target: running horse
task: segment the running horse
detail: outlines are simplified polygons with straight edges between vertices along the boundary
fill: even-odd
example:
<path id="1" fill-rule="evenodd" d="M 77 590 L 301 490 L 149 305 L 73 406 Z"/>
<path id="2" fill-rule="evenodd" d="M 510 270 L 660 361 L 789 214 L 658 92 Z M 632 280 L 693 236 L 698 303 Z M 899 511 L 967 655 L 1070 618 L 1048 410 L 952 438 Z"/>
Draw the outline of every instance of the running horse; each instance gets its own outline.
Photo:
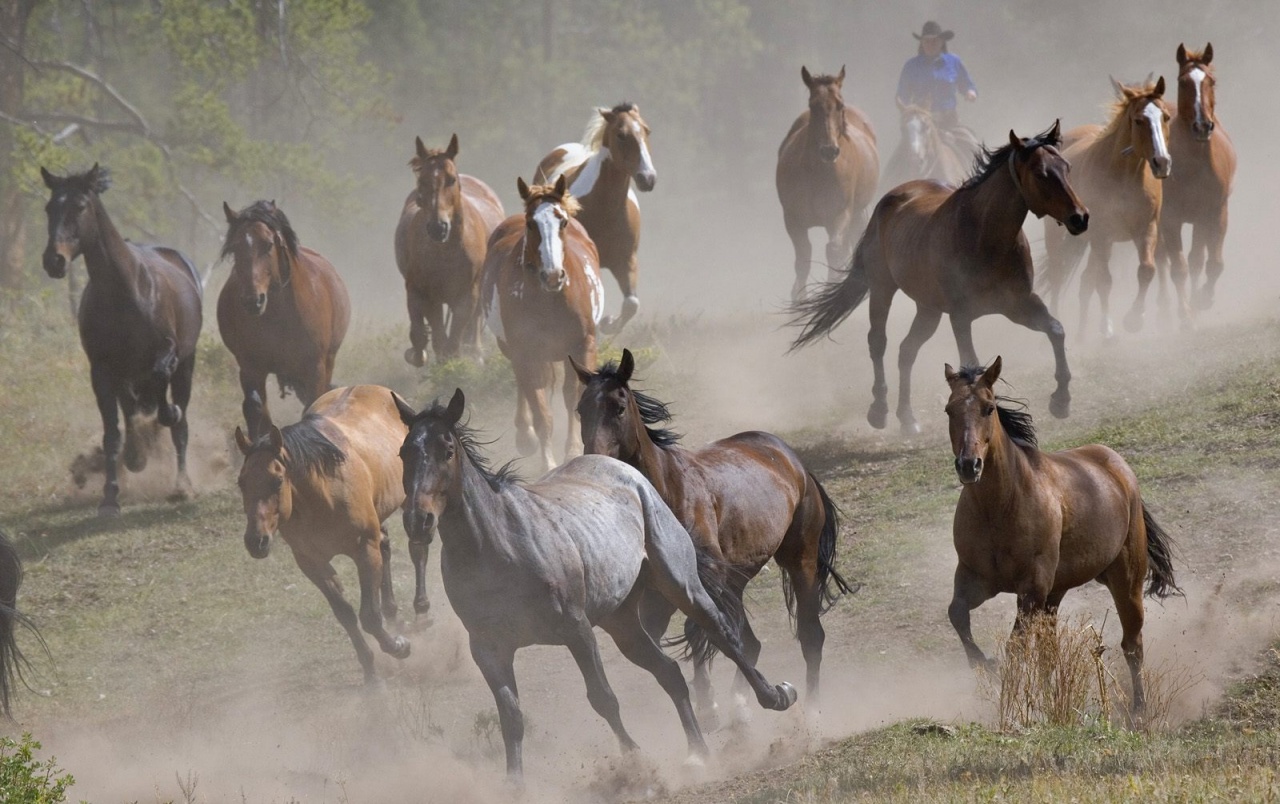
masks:
<path id="1" fill-rule="evenodd" d="M 1109 264 L 1113 243 L 1132 240 L 1139 258 L 1137 295 L 1123 322 L 1127 330 L 1135 333 L 1143 327 L 1146 295 L 1155 273 L 1155 255 L 1163 194 L 1163 181 L 1171 174 L 1172 160 L 1168 146 L 1170 112 L 1163 99 L 1165 84 L 1163 76 L 1153 83 L 1129 86 L 1111 79 L 1117 96 L 1111 121 L 1104 127 L 1086 125 L 1069 131 L 1063 155 L 1071 162 L 1074 172 L 1073 183 L 1093 215 L 1088 237 L 1070 242 L 1046 223 L 1045 240 L 1047 255 L 1043 279 L 1053 309 L 1058 309 L 1060 297 L 1087 246 L 1090 254 L 1080 285 L 1080 327 L 1085 330 L 1091 298 L 1096 291 L 1101 305 L 1101 330 L 1105 338 L 1113 335 L 1110 307 L 1111 275 Z M 1190 309 L 1182 298 L 1179 313 L 1184 325 L 1190 323 Z"/>
<path id="2" fill-rule="evenodd" d="M 962 144 L 955 136 L 943 131 L 937 124 L 928 108 L 914 104 L 905 104 L 898 99 L 901 138 L 886 167 L 886 185 L 892 187 L 913 179 L 930 179 L 954 186 L 960 184 L 967 177 L 970 165 L 975 154 L 967 140 Z"/>
<path id="3" fill-rule="evenodd" d="M 401 462 L 396 455 L 406 434 L 391 391 L 379 386 L 364 385 L 334 389 L 323 395 L 308 408 L 301 421 L 281 429 L 273 426 L 263 435 L 252 440 L 237 426 L 234 438 L 245 458 L 238 479 L 246 520 L 244 544 L 251 557 L 261 560 L 269 555 L 272 539 L 277 533 L 290 548 L 298 568 L 321 591 L 352 642 L 367 683 L 376 683 L 374 657 L 360 629 L 375 637 L 382 651 L 400 660 L 410 655 L 410 642 L 387 631 L 383 618 L 394 620 L 397 613 L 390 568 L 391 545 L 382 523 L 400 507 L 404 499 Z M 359 615 L 345 599 L 341 582 L 331 562 L 339 554 L 351 558 L 357 567 L 360 595 Z M 421 540 L 410 548 L 418 584 L 415 608 L 420 615 L 427 612 L 424 577 L 428 540 Z"/>
<path id="4" fill-rule="evenodd" d="M 575 217 L 579 210 L 578 202 L 567 190 L 568 179 L 562 175 L 554 184 L 529 186 L 517 178 L 517 188 L 525 206 L 524 213 L 510 216 L 495 229 L 488 244 L 482 295 L 487 323 L 512 366 L 517 384 L 516 445 L 523 456 L 538 453 L 543 471 L 556 465 L 551 444 L 553 420 L 548 406 L 557 362 L 565 364 L 563 393 L 568 419 L 565 458 L 581 452 L 581 443 L 573 412 L 578 395 L 578 376 L 568 367 L 566 354 L 581 365 L 594 366 L 597 352 L 596 328 L 604 308 L 597 250 L 586 230 Z"/>
<path id="5" fill-rule="evenodd" d="M 877 429 L 885 427 L 888 411 L 884 361 L 887 319 L 892 298 L 900 288 L 917 303 L 916 315 L 898 353 L 899 395 L 897 414 L 904 435 L 920 432 L 910 404 L 911 371 L 920 347 L 934 334 L 943 314 L 948 314 L 963 363 L 978 363 L 970 329 L 974 318 L 999 313 L 1016 323 L 1046 334 L 1054 351 L 1056 388 L 1050 399 L 1050 411 L 1059 419 L 1069 415 L 1070 397 L 1064 330 L 1033 289 L 1033 267 L 1029 245 L 1022 228 L 1028 213 L 1053 218 L 1075 236 L 1090 227 L 1090 215 L 1068 181 L 1069 163 L 1059 151 L 1060 129 L 1059 123 L 1034 138 L 1022 139 L 1010 130 L 1008 144 L 997 150 L 983 150 L 969 179 L 955 189 L 924 179 L 901 185 L 881 198 L 843 278 L 824 287 L 817 295 L 791 307 L 804 331 L 792 344 L 793 351 L 831 332 L 869 295 L 870 331 L 867 338 L 874 367 L 873 401 L 867 421 Z"/>
<path id="6" fill-rule="evenodd" d="M 218 298 L 217 319 L 222 340 L 236 359 L 243 396 L 242 410 L 250 439 L 257 439 L 273 426 L 266 399 L 267 375 L 275 373 L 283 395 L 290 388 L 306 408 L 330 388 L 335 359 L 349 325 L 351 307 L 345 284 L 330 261 L 316 251 L 302 246 L 286 215 L 274 202 L 260 200 L 236 213 L 225 201 L 223 206 L 228 228 L 221 256 L 233 260 L 232 271 Z"/>
<path id="7" fill-rule="evenodd" d="M 679 445 L 679 436 L 662 426 L 672 418 L 666 405 L 633 387 L 634 357 L 624 348 L 620 364 L 609 363 L 596 372 L 574 365 L 584 388 L 578 407 L 586 453 L 610 456 L 636 468 L 649 480 L 689 533 L 697 549 L 716 558 L 731 570 L 724 581 L 739 602 L 746 586 L 772 557 L 782 572 L 785 602 L 807 666 L 806 700 L 816 706 L 825 633 L 819 616 L 852 588 L 834 568 L 839 534 L 839 514 L 829 495 L 788 444 L 773 434 L 755 431 L 739 433 L 692 451 Z M 708 669 L 710 653 L 700 648 L 706 641 L 695 621 L 686 621 L 687 642 L 694 659 L 694 689 L 700 718 L 705 726 L 716 711 Z M 656 595 L 643 608 L 647 631 L 656 638 L 661 638 L 676 607 Z M 744 616 L 741 628 L 745 658 L 754 665 L 762 646 Z"/>
<path id="8" fill-rule="evenodd" d="M 1022 632 L 1032 614 L 1055 614 L 1066 592 L 1094 579 L 1107 587 L 1112 596 L 1122 628 L 1121 648 L 1132 676 L 1132 714 L 1141 715 L 1145 702 L 1141 673 L 1143 660 L 1144 582 L 1147 596 L 1162 599 L 1181 592 L 1176 583 L 1172 560 L 1173 544 L 1144 504 L 1135 474 L 1122 457 L 1106 446 L 1094 444 L 1051 453 L 1039 451 L 1032 419 L 1025 411 L 1007 407 L 993 389 L 1003 365 L 998 356 L 988 368 L 969 366 L 956 371 L 948 364 L 944 373 L 951 392 L 946 407 L 957 476 L 963 485 L 954 515 L 953 534 L 958 561 L 948 615 L 974 668 L 990 664 L 971 636 L 970 611 L 1000 593 L 1012 593 L 1018 597 L 1014 634 Z"/>
<path id="9" fill-rule="evenodd" d="M 1223 247 L 1228 221 L 1228 203 L 1236 167 L 1236 155 L 1233 142 L 1216 115 L 1216 78 L 1211 67 L 1213 48 L 1209 43 L 1201 53 L 1189 51 L 1180 43 L 1176 54 L 1179 67 L 1177 109 L 1170 126 L 1169 150 L 1179 169 L 1165 181 L 1160 220 L 1160 240 L 1162 256 L 1170 262 L 1170 272 L 1181 301 L 1185 298 L 1188 264 L 1183 248 L 1182 230 L 1185 223 L 1192 226 L 1190 274 L 1193 307 L 1202 311 L 1211 307 L 1217 282 L 1223 270 Z"/>
<path id="10" fill-rule="evenodd" d="M 96 164 L 84 173 L 58 177 L 41 167 L 41 175 L 52 196 L 46 206 L 49 237 L 43 256 L 43 268 L 51 278 L 64 278 L 72 260 L 83 254 L 88 276 L 77 315 L 82 346 L 89 360 L 91 384 L 103 425 L 104 493 L 97 512 L 102 516 L 119 515 L 118 463 L 121 451 L 119 413 L 126 419 L 123 458 L 127 470 L 140 473 L 148 461 L 147 449 L 135 426 L 136 415 L 154 413 L 159 424 L 169 428 L 177 459 L 176 498 L 185 499 L 193 492 L 186 468 L 188 429 L 186 411 L 191 394 L 197 342 L 202 322 L 202 285 L 191 259 L 173 248 L 131 243 L 120 235 L 99 197 L 110 187 L 110 171 Z"/>
<path id="11" fill-rule="evenodd" d="M 508 778 L 521 780 L 523 723 L 513 662 L 517 649 L 538 644 L 567 646 L 585 679 L 590 706 L 608 723 L 626 754 L 639 749 L 622 724 L 618 702 L 606 678 L 593 627 L 601 626 L 628 660 L 651 673 L 674 703 L 686 735 L 691 759 L 701 760 L 708 750 L 690 703 L 688 687 L 676 661 L 664 653 L 641 621 L 641 600 L 657 594 L 698 622 L 712 642 L 735 662 L 748 679 L 762 708 L 783 711 L 797 700 L 791 684 L 771 685 L 745 656 L 739 635 L 737 602 L 717 580 L 714 557 L 699 552 L 653 486 L 635 468 L 601 455 L 578 456 L 533 484 L 521 485 L 506 467 L 492 472 L 470 429 L 461 423 L 466 401 L 460 388 L 446 406 L 434 404 L 418 413 L 398 399 L 394 400 L 409 431 L 400 453 L 404 466 L 405 522 L 410 539 L 424 539 L 437 527 L 441 541 L 441 575 L 450 603 L 469 634 L 471 655 L 495 698 L 505 747 Z"/>
<path id="12" fill-rule="evenodd" d="M 464 347 L 479 357 L 483 315 L 479 301 L 481 274 L 489 235 L 504 217 L 503 206 L 494 192 L 482 181 L 457 170 L 458 139 L 455 133 L 444 150 L 427 149 L 420 138 L 416 138 L 416 155 L 410 162 L 418 184 L 406 199 L 395 234 L 396 263 L 405 283 L 410 329 L 410 346 L 403 355 L 409 364 L 420 367 L 425 365 L 427 344 L 430 339 L 437 361 L 456 357 Z"/>
<path id="13" fill-rule="evenodd" d="M 809 108 L 797 118 L 779 148 L 776 175 L 776 190 L 783 210 L 785 228 L 796 252 L 791 300 L 796 303 L 804 297 L 811 266 L 812 250 L 808 229 L 823 227 L 827 234 L 826 257 L 830 279 L 847 260 L 864 219 L 864 210 L 872 203 L 879 178 L 879 162 L 874 131 L 861 111 L 845 104 L 841 92 L 845 71 L 843 65 L 838 76 L 812 76 L 804 65 L 800 75 L 809 92 Z"/>
<path id="14" fill-rule="evenodd" d="M 567 177 L 569 190 L 581 206 L 579 219 L 599 251 L 600 266 L 609 270 L 616 280 L 623 296 L 619 318 L 607 317 L 601 323 L 602 332 L 618 332 L 637 312 L 639 307 L 637 254 L 640 232 L 639 205 L 631 183 L 642 192 L 652 191 L 656 181 L 656 173 L 649 148 L 650 129 L 634 103 L 624 102 L 610 109 L 599 108 L 588 122 L 582 142 L 562 144 L 542 159 L 533 176 L 533 183 L 551 185 L 561 176 Z"/>

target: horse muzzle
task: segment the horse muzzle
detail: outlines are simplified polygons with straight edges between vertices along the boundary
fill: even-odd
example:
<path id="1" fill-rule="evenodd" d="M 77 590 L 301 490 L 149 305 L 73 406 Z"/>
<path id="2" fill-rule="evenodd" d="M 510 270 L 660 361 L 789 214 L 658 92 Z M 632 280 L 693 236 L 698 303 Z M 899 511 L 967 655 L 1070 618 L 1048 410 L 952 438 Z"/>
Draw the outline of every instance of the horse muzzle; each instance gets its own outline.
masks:
<path id="1" fill-rule="evenodd" d="M 962 457 L 955 460 L 955 468 L 958 478 L 962 484 L 968 485 L 978 482 L 981 478 L 983 466 L 983 460 L 980 458 L 966 458 Z"/>
<path id="2" fill-rule="evenodd" d="M 43 255 L 43 266 L 45 271 L 51 278 L 58 279 L 64 278 L 67 272 L 68 260 L 64 255 L 52 249 L 47 249 Z"/>
<path id="3" fill-rule="evenodd" d="M 637 189 L 643 192 L 649 192 L 654 189 L 656 182 L 656 173 L 652 171 L 642 171 L 634 174 L 634 179 Z"/>
<path id="4" fill-rule="evenodd" d="M 552 293 L 561 293 L 568 284 L 566 272 L 562 269 L 554 272 L 541 272 L 539 275 L 540 284 L 545 291 Z"/>
<path id="5" fill-rule="evenodd" d="M 410 508 L 404 510 L 402 519 L 404 528 L 410 543 L 422 545 L 430 545 L 434 539 L 436 522 L 436 515 L 431 512 L 423 512 Z"/>
<path id="6" fill-rule="evenodd" d="M 247 531 L 244 537 L 245 547 L 252 558 L 259 559 L 266 558 L 270 552 L 270 548 L 271 536 L 259 534 Z"/>
<path id="7" fill-rule="evenodd" d="M 438 220 L 428 223 L 427 228 L 428 235 L 436 242 L 442 243 L 448 240 L 451 230 L 451 225 L 450 221 L 444 220 Z"/>
<path id="8" fill-rule="evenodd" d="M 246 312 L 253 316 L 259 316 L 263 314 L 266 308 L 268 299 L 266 293 L 259 293 L 254 296 L 248 296 L 244 298 L 244 308 Z"/>
<path id="9" fill-rule="evenodd" d="M 1210 121 L 1205 122 L 1197 121 L 1192 124 L 1191 129 L 1194 139 L 1200 142 L 1206 142 L 1210 140 L 1215 127 L 1214 123 Z"/>
<path id="10" fill-rule="evenodd" d="M 1088 229 L 1089 219 L 1089 213 L 1087 212 L 1071 214 L 1064 222 L 1064 224 L 1070 234 L 1074 235 L 1078 235 L 1084 232 Z"/>
<path id="11" fill-rule="evenodd" d="M 840 152 L 840 148 L 835 145 L 823 145 L 818 148 L 818 153 L 821 159 L 827 162 L 835 162 L 839 156 Z"/>
<path id="12" fill-rule="evenodd" d="M 1165 156 L 1155 156 L 1150 160 L 1153 176 L 1158 179 L 1163 179 L 1167 178 L 1171 175 L 1172 165 L 1172 158 Z"/>

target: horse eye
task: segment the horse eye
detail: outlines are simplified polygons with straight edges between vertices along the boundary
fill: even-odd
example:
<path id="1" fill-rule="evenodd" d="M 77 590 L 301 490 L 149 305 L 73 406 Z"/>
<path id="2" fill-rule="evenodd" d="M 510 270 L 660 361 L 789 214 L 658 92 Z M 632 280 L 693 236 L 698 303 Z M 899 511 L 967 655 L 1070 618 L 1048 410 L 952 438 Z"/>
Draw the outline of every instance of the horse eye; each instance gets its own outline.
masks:
<path id="1" fill-rule="evenodd" d="M 996 409 L 994 405 L 985 405 L 982 411 L 982 415 L 985 417 L 989 417 L 994 413 Z"/>
<path id="2" fill-rule="evenodd" d="M 283 486 L 283 478 L 274 478 L 270 484 L 270 488 L 273 492 L 277 492 L 281 490 Z"/>
<path id="3" fill-rule="evenodd" d="M 568 220 L 566 219 L 561 219 L 559 223 L 559 225 L 562 230 L 566 228 L 567 226 Z"/>
<path id="4" fill-rule="evenodd" d="M 445 186 L 453 186 L 457 181 L 456 177 L 452 176 L 447 176 L 445 180 Z"/>

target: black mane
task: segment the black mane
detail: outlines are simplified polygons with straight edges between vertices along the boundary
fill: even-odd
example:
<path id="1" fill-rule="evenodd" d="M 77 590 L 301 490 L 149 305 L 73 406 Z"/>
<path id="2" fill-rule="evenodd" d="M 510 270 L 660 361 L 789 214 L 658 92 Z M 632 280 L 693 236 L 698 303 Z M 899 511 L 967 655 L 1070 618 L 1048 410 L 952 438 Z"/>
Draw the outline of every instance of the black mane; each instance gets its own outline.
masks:
<path id="1" fill-rule="evenodd" d="M 461 446 L 467 458 L 493 491 L 500 491 L 503 487 L 522 481 L 514 466 L 515 461 L 509 461 L 496 469 L 492 468 L 490 459 L 481 452 L 480 448 L 490 442 L 480 441 L 476 430 L 460 422 L 450 428 L 457 441 Z M 410 430 L 427 420 L 435 419 L 445 423 L 448 419 L 446 407 L 436 400 L 416 417 Z"/>
<path id="2" fill-rule="evenodd" d="M 669 447 L 678 444 L 682 435 L 672 429 L 653 426 L 670 422 L 673 417 L 666 404 L 634 388 L 628 382 L 624 384 L 634 399 L 643 424 L 652 442 L 659 447 Z M 621 381 L 619 377 L 619 365 L 611 360 L 595 373 L 597 378 Z"/>
<path id="3" fill-rule="evenodd" d="M 1038 438 L 1035 430 L 1032 416 L 1026 409 L 1026 401 L 996 396 L 998 418 L 1007 435 L 1017 444 L 1027 448 L 1038 449 Z M 985 366 L 964 366 L 956 374 L 968 384 L 976 382 L 986 371 Z M 1017 407 L 1006 407 L 1011 404 Z"/>
<path id="4" fill-rule="evenodd" d="M 990 149 L 983 145 L 975 156 L 971 174 L 960 186 L 960 189 L 972 188 L 982 183 L 995 172 L 1006 167 L 1014 150 L 1011 142 L 997 149 Z M 1037 148 L 1043 146 L 1059 146 L 1061 141 L 1060 137 L 1052 137 L 1053 127 L 1023 142 L 1025 148 Z"/>
<path id="5" fill-rule="evenodd" d="M 286 468 L 291 475 L 299 477 L 313 471 L 324 476 L 332 476 L 346 459 L 346 453 L 316 426 L 322 417 L 307 414 L 300 422 L 285 427 L 281 431 L 285 454 L 284 461 Z M 249 453 L 271 448 L 269 434 L 258 437 Z"/>
<path id="6" fill-rule="evenodd" d="M 286 248 L 291 256 L 297 257 L 299 244 L 299 240 L 285 213 L 271 201 L 259 200 L 237 213 L 237 222 L 229 227 L 226 239 L 221 251 L 220 258 L 232 256 L 235 244 L 239 242 L 244 229 L 248 224 L 261 223 L 283 236 Z"/>

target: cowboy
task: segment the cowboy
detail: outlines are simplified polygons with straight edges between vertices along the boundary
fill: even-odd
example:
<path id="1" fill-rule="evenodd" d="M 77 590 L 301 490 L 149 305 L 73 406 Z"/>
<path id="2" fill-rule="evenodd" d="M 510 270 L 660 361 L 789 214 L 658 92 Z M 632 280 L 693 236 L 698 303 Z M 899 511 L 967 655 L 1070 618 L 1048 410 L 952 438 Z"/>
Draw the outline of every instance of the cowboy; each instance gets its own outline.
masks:
<path id="1" fill-rule="evenodd" d="M 924 24 L 920 34 L 911 34 L 919 42 L 918 55 L 905 62 L 901 73 L 897 93 L 899 104 L 916 105 L 929 109 L 936 123 L 946 130 L 960 128 L 957 112 L 957 95 L 962 94 L 968 102 L 977 100 L 977 90 L 960 59 L 949 52 L 946 44 L 954 35 L 953 31 L 943 30 L 937 22 L 930 20 Z"/>

